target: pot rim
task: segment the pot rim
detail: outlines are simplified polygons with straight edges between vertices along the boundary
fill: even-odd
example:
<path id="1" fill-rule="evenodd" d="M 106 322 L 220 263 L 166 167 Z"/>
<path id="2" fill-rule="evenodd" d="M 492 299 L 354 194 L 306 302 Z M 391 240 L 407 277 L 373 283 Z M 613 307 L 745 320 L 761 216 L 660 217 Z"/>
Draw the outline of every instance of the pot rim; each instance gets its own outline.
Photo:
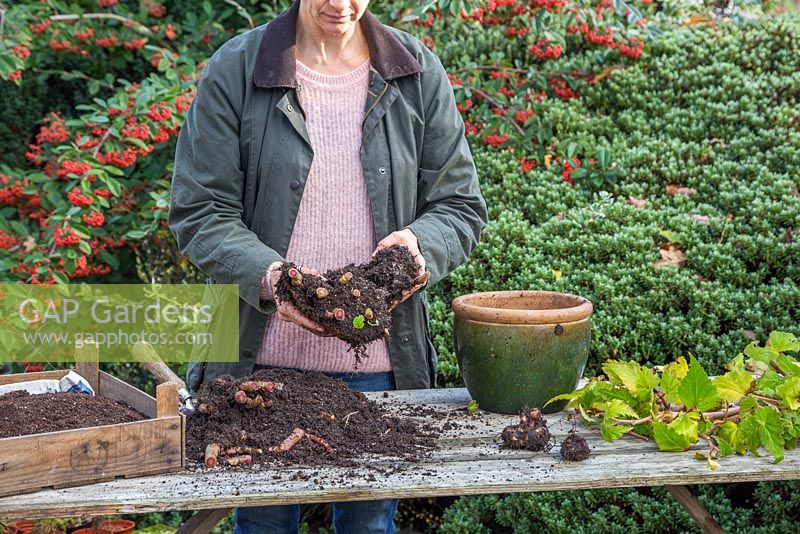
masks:
<path id="1" fill-rule="evenodd" d="M 553 324 L 582 321 L 589 318 L 593 311 L 593 307 L 590 301 L 582 297 L 567 293 L 547 291 L 537 291 L 519 290 L 517 291 L 500 291 L 473 293 L 460 296 L 453 300 L 452 305 L 456 318 L 489 323 L 506 324 L 528 324 L 532 325 Z M 542 309 L 528 309 L 496 307 L 476 304 L 477 299 L 485 301 L 493 299 L 509 302 L 525 299 L 534 300 L 554 300 L 563 306 Z"/>

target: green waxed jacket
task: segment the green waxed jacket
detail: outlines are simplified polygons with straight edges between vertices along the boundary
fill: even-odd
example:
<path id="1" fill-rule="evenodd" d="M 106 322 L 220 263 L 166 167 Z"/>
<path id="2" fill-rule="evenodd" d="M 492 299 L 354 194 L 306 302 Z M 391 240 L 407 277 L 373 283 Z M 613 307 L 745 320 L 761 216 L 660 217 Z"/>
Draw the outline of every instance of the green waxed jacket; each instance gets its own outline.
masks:
<path id="1" fill-rule="evenodd" d="M 190 363 L 187 383 L 191 389 L 221 374 L 246 375 L 253 369 L 265 327 L 275 309 L 274 303 L 263 304 L 259 297 L 261 281 L 270 263 L 282 260 L 288 248 L 305 183 L 314 156 L 297 93 L 294 44 L 299 1 L 275 20 L 229 40 L 210 58 L 182 127 L 176 150 L 169 221 L 181 252 L 215 282 L 240 285 L 240 357 L 237 363 Z M 371 202 L 375 235 L 378 240 L 398 229 L 410 228 L 416 235 L 433 284 L 466 259 L 476 245 L 487 217 L 473 161 L 449 81 L 440 61 L 414 37 L 383 25 L 367 12 L 361 20 L 370 51 L 369 88 L 362 130 L 361 160 Z M 389 352 L 398 389 L 434 387 L 438 360 L 429 336 L 427 296 L 421 291 L 394 309 Z"/>

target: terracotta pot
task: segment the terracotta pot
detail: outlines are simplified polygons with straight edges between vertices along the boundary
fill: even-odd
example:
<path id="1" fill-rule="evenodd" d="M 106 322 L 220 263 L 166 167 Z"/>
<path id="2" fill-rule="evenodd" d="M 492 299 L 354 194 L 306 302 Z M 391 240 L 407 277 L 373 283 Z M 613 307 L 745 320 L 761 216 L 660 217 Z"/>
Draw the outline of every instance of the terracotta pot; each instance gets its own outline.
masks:
<path id="1" fill-rule="evenodd" d="M 22 534 L 26 534 L 32 531 L 34 527 L 34 521 L 17 521 L 11 525 L 11 532 Z"/>
<path id="2" fill-rule="evenodd" d="M 112 534 L 111 531 L 99 528 L 87 527 L 88 528 L 83 528 L 73 531 L 72 534 Z"/>
<path id="3" fill-rule="evenodd" d="M 134 531 L 136 524 L 134 521 L 126 520 L 108 520 L 100 523 L 99 528 L 102 530 L 115 534 L 126 534 Z"/>
<path id="4" fill-rule="evenodd" d="M 27 534 L 36 532 L 36 525 L 34 521 L 24 520 L 26 521 L 18 521 L 8 526 L 5 530 L 1 531 L 4 534 Z M 49 530 L 45 530 L 40 527 L 40 532 L 45 532 L 48 534 L 63 534 L 63 531 L 53 528 Z"/>
<path id="5" fill-rule="evenodd" d="M 481 409 L 506 414 L 516 414 L 525 406 L 541 408 L 551 397 L 574 390 L 582 375 L 588 356 L 590 341 L 589 319 L 592 312 L 592 304 L 584 298 L 569 294 L 541 291 L 499 291 L 464 295 L 455 299 L 452 304 L 455 316 L 454 334 L 456 355 L 466 387 Z M 552 403 L 542 411 L 548 414 L 562 409 L 565 403 Z"/>

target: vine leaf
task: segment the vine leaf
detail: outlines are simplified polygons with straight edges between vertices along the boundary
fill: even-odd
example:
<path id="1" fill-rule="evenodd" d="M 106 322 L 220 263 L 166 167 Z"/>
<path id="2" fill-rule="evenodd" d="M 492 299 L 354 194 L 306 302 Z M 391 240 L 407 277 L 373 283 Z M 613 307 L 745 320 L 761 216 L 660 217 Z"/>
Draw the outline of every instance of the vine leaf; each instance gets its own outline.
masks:
<path id="1" fill-rule="evenodd" d="M 767 369 L 758 382 L 757 393 L 763 395 L 772 396 L 777 395 L 777 391 L 783 384 L 783 377 L 774 371 Z"/>
<path id="2" fill-rule="evenodd" d="M 726 370 L 733 371 L 740 371 L 745 369 L 744 356 L 741 352 L 732 360 L 724 366 Z"/>
<path id="3" fill-rule="evenodd" d="M 774 331 L 771 332 L 768 340 L 768 344 L 771 349 L 777 352 L 796 351 L 800 351 L 800 342 L 793 333 Z"/>
<path id="4" fill-rule="evenodd" d="M 668 364 L 663 368 L 661 377 L 660 386 L 661 391 L 664 392 L 666 401 L 676 403 L 679 401 L 678 390 L 683 380 L 686 376 L 688 372 L 688 365 L 684 357 L 682 356 L 676 360 Z"/>
<path id="5" fill-rule="evenodd" d="M 703 411 L 713 408 L 721 401 L 716 389 L 703 368 L 699 364 L 694 356 L 690 354 L 690 360 L 689 371 L 678 389 L 678 394 L 681 401 L 688 408 Z"/>
<path id="6" fill-rule="evenodd" d="M 756 420 L 754 415 L 748 415 L 742 419 L 739 425 L 739 434 L 738 438 L 742 446 L 749 450 L 754 455 L 759 456 L 758 450 L 761 444 L 758 429 L 758 423 Z"/>
<path id="7" fill-rule="evenodd" d="M 680 433 L 675 429 L 668 425 L 657 420 L 653 420 L 653 424 L 654 438 L 660 450 L 668 452 L 678 452 L 687 450 L 691 444 L 689 437 Z"/>
<path id="8" fill-rule="evenodd" d="M 618 399 L 612 399 L 606 406 L 603 420 L 601 426 L 601 433 L 604 439 L 609 442 L 617 440 L 626 433 L 632 430 L 632 426 L 625 426 L 616 424 L 613 420 L 622 416 L 637 418 L 637 413 L 626 403 Z"/>
<path id="9" fill-rule="evenodd" d="M 750 392 L 754 379 L 752 375 L 746 371 L 741 370 L 739 371 L 731 371 L 714 379 L 713 383 L 721 399 L 730 403 L 736 403 Z"/>
<path id="10" fill-rule="evenodd" d="M 740 431 L 738 425 L 731 421 L 727 421 L 719 426 L 715 439 L 720 449 L 720 456 L 728 456 L 737 453 L 742 455 L 747 452 L 747 448 L 741 439 Z"/>
<path id="11" fill-rule="evenodd" d="M 782 426 L 780 413 L 776 410 L 770 407 L 762 407 L 755 411 L 753 418 L 756 422 L 761 443 L 765 449 L 771 453 L 775 459 L 775 463 L 780 462 L 784 456 L 784 444 L 782 436 Z"/>
<path id="12" fill-rule="evenodd" d="M 775 359 L 776 364 L 783 372 L 800 376 L 800 364 L 793 358 L 783 354 L 779 354 Z"/>
<path id="13" fill-rule="evenodd" d="M 759 347 L 758 341 L 752 341 L 744 350 L 744 354 L 756 361 L 767 364 L 778 356 L 777 352 L 768 347 Z"/>
<path id="14" fill-rule="evenodd" d="M 603 370 L 609 377 L 612 383 L 623 385 L 639 402 L 648 403 L 652 401 L 653 391 L 658 384 L 658 376 L 650 369 L 644 368 L 639 364 L 635 362 L 626 362 L 614 360 L 609 360 L 603 364 Z"/>
<path id="15" fill-rule="evenodd" d="M 786 406 L 791 410 L 797 410 L 800 406 L 800 377 L 796 376 L 788 377 L 784 384 L 777 388 L 777 393 Z"/>

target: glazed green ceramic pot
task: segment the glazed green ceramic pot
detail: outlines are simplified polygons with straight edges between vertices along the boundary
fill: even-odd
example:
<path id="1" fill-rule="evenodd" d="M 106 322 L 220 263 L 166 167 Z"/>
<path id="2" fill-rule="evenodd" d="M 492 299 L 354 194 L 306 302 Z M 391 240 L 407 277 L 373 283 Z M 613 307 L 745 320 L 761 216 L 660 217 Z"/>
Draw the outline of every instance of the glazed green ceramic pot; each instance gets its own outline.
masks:
<path id="1" fill-rule="evenodd" d="M 525 406 L 541 408 L 549 399 L 557 395 L 573 391 L 577 386 L 587 361 L 590 342 L 590 317 L 593 307 L 587 299 L 569 294 L 540 291 L 501 291 L 465 295 L 455 299 L 452 304 L 455 316 L 454 332 L 456 353 L 461 373 L 468 391 L 482 409 L 497 413 L 516 414 Z M 562 409 L 565 402 L 549 404 L 543 411 L 549 413 Z"/>

